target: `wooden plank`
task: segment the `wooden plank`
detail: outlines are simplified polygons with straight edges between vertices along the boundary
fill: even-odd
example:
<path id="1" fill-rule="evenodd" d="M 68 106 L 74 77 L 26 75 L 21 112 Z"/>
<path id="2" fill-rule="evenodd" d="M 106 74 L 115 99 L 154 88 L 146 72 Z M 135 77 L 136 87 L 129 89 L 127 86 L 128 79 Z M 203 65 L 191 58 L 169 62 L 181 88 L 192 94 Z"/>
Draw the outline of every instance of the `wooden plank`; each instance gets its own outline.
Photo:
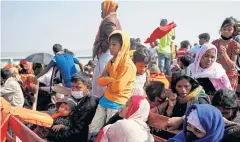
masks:
<path id="1" fill-rule="evenodd" d="M 16 118 L 14 116 L 10 116 L 9 123 L 9 125 L 11 129 L 15 136 L 19 138 L 21 141 L 26 142 L 44 142 L 44 140 L 42 139 L 31 130 L 27 127 L 21 122 Z"/>

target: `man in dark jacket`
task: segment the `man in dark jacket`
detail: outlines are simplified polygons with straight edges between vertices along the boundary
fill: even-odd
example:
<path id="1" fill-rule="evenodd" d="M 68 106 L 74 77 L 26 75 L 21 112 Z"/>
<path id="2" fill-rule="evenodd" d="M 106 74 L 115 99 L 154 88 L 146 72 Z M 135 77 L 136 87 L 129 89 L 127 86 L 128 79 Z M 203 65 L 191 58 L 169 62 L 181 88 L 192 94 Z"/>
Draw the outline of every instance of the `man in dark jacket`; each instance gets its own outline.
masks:
<path id="1" fill-rule="evenodd" d="M 72 123 L 72 127 L 68 130 L 61 129 L 56 135 L 49 137 L 48 136 L 48 140 L 56 142 L 87 142 L 88 134 L 88 127 L 92 120 L 95 114 L 99 99 L 96 97 L 91 95 L 91 82 L 89 76 L 85 73 L 78 73 L 74 75 L 73 75 L 71 79 L 72 85 L 72 89 L 71 87 L 72 93 L 71 95 L 78 103 L 73 114 L 71 119 Z"/>

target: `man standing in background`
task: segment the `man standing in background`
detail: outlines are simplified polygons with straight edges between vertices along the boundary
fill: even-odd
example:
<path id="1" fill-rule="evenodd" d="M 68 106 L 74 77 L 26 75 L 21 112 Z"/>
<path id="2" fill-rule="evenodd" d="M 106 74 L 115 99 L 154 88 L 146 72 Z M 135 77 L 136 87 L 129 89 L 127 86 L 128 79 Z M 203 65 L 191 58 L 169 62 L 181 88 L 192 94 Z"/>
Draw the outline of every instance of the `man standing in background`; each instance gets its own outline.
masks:
<path id="1" fill-rule="evenodd" d="M 169 76 L 171 76 L 170 64 L 171 62 L 171 44 L 173 37 L 175 40 L 175 33 L 174 29 L 172 30 L 167 34 L 159 40 L 158 55 L 158 65 L 161 71 L 162 72 Z M 167 19 L 162 19 L 160 23 L 160 26 L 164 26 L 168 24 L 168 23 Z"/>

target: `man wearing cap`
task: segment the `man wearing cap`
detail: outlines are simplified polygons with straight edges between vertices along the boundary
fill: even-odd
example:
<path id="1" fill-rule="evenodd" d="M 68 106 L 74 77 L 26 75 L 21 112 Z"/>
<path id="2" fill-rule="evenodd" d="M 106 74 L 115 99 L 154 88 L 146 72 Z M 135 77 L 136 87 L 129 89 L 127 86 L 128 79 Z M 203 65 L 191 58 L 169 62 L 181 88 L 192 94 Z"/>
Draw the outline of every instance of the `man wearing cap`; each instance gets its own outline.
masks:
<path id="1" fill-rule="evenodd" d="M 72 117 L 71 115 L 72 125 L 68 130 L 64 129 L 63 129 L 54 135 L 53 136 L 49 136 L 48 139 L 49 141 L 58 142 L 79 142 L 79 141 L 83 142 L 87 142 L 89 125 L 91 122 L 95 114 L 97 106 L 98 106 L 99 98 L 95 96 L 93 96 L 91 90 L 92 86 L 90 78 L 87 73 L 81 72 L 83 73 L 78 73 L 73 75 L 71 79 L 72 84 L 70 97 L 75 101 L 77 102 L 77 104 L 74 111 Z"/>
<path id="2" fill-rule="evenodd" d="M 77 73 L 76 66 L 75 68 L 75 63 L 79 65 L 80 68 L 83 72 L 83 66 L 76 57 L 74 57 L 69 53 L 64 53 L 61 45 L 59 44 L 55 44 L 53 47 L 53 51 L 55 55 L 53 59 L 52 59 L 48 65 L 37 77 L 38 78 L 47 73 L 50 69 L 51 68 L 55 66 L 60 70 L 60 74 L 62 78 L 64 86 L 68 88 L 71 88 L 71 76 L 76 73 Z"/>
<path id="3" fill-rule="evenodd" d="M 173 39 L 175 38 L 175 34 L 174 29 L 172 30 L 166 35 L 159 40 L 158 55 L 158 65 L 161 71 L 162 72 L 169 76 L 171 76 L 170 63 L 171 65 L 171 46 L 170 48 L 172 40 Z M 164 26 L 168 24 L 168 23 L 167 19 L 162 19 L 160 23 L 160 26 Z"/>

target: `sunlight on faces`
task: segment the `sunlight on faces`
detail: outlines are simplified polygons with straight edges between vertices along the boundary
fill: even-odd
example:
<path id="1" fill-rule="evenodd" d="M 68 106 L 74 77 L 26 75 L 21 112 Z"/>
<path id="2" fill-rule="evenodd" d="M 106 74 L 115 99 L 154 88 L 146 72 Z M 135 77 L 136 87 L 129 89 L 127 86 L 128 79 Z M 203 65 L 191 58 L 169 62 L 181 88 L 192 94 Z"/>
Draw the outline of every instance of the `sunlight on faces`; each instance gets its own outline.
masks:
<path id="1" fill-rule="evenodd" d="M 76 82 L 72 82 L 72 86 L 71 90 L 74 91 L 83 91 L 83 95 L 84 93 L 85 95 L 88 90 L 87 86 L 84 85 L 82 81 L 78 81 Z"/>
<path id="2" fill-rule="evenodd" d="M 58 111 L 62 113 L 64 117 L 65 116 L 69 116 L 72 111 L 71 107 L 67 104 L 66 103 L 62 103 L 59 108 Z"/>
<path id="3" fill-rule="evenodd" d="M 227 109 L 220 106 L 216 106 L 216 108 L 218 108 L 221 112 L 223 116 L 224 117 L 229 120 L 232 116 L 233 114 L 233 110 L 231 109 Z"/>
<path id="4" fill-rule="evenodd" d="M 111 39 L 110 40 L 110 44 L 109 42 L 110 46 L 111 47 L 109 47 L 111 55 L 115 56 L 115 58 L 121 49 L 121 45 L 117 40 Z"/>
<path id="5" fill-rule="evenodd" d="M 216 58 L 216 50 L 214 49 L 210 49 L 206 51 L 206 52 L 202 57 L 200 61 L 200 67 L 204 69 L 207 68 L 211 67 L 211 66 L 214 62 Z"/>
<path id="6" fill-rule="evenodd" d="M 194 126 L 189 123 L 187 123 L 187 130 L 192 132 L 195 136 L 199 138 L 203 138 L 206 134 L 207 133 L 204 133 L 198 129 Z"/>
<path id="7" fill-rule="evenodd" d="M 176 90 L 180 97 L 184 97 L 189 94 L 192 88 L 192 86 L 189 81 L 184 79 L 185 80 L 181 80 L 176 83 Z"/>
<path id="8" fill-rule="evenodd" d="M 138 62 L 135 64 L 137 69 L 137 73 L 142 75 L 143 74 L 146 72 L 148 66 L 149 65 L 144 63 L 144 62 Z"/>
<path id="9" fill-rule="evenodd" d="M 222 36 L 223 35 L 224 37 L 228 37 L 227 38 L 232 36 L 234 31 L 234 28 L 232 24 L 228 24 L 226 25 L 223 27 L 222 28 L 220 31 Z"/>
<path id="10" fill-rule="evenodd" d="M 129 99 L 125 105 L 121 105 L 123 106 L 119 109 L 119 116 L 123 118 L 125 118 L 127 114 L 129 105 L 131 101 L 131 99 Z"/>

